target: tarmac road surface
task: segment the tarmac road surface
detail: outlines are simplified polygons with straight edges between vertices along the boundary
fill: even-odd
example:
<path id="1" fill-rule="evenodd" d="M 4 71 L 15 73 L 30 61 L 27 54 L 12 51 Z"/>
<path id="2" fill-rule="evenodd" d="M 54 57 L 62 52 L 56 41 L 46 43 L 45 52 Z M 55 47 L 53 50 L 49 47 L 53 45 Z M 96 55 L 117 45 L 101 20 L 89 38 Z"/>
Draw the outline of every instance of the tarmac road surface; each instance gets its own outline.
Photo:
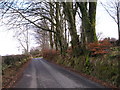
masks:
<path id="1" fill-rule="evenodd" d="M 14 88 L 104 88 L 104 86 L 100 85 L 99 84 L 89 80 L 88 79 L 77 74 L 68 70 L 67 70 L 64 68 L 49 62 L 41 58 L 34 58 L 30 63 L 23 73 L 23 75 L 21 79 L 19 80 Z"/>

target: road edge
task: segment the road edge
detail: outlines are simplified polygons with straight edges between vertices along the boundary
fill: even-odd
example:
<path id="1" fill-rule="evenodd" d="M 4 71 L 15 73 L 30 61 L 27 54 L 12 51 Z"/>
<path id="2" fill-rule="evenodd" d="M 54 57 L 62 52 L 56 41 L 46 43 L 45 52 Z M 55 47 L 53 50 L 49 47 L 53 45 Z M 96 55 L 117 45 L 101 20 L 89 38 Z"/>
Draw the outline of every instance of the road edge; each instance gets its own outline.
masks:
<path id="1" fill-rule="evenodd" d="M 14 88 L 16 84 L 20 79 L 22 76 L 25 69 L 26 67 L 27 69 L 27 67 L 31 61 L 33 59 L 30 58 L 27 62 L 20 67 L 17 73 L 13 78 L 9 84 L 6 86 L 2 88 Z"/>
<path id="2" fill-rule="evenodd" d="M 116 87 L 116 86 L 111 84 L 111 83 L 106 82 L 99 79 L 90 75 L 88 75 L 84 73 L 78 71 L 70 67 L 65 66 L 52 61 L 48 60 L 44 58 L 43 59 L 49 62 L 64 68 L 65 69 L 67 69 L 68 70 L 76 73 L 92 81 L 104 86 L 107 88 L 118 89 L 120 89 L 120 88 Z"/>

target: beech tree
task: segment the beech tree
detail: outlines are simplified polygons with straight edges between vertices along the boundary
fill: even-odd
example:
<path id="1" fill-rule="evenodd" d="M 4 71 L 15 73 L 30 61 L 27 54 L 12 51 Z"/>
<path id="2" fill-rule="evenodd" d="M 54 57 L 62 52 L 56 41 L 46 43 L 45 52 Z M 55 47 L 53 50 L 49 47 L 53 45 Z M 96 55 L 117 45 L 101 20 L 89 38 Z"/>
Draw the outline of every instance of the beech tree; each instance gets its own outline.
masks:
<path id="1" fill-rule="evenodd" d="M 95 19 L 96 15 L 96 6 L 97 2 L 77 2 L 77 4 L 81 12 L 82 16 L 82 27 L 85 33 L 86 39 L 86 43 L 89 43 L 97 41 L 96 32 L 95 27 L 96 17 Z M 89 8 L 87 8 L 88 6 L 89 3 Z"/>
<path id="2" fill-rule="evenodd" d="M 108 0 L 104 3 L 100 2 L 101 4 L 109 15 L 115 22 L 116 24 L 117 22 L 118 30 L 118 45 L 120 45 L 120 0 L 112 0 L 108 1 Z M 105 5 L 105 3 L 106 3 L 106 4 Z"/>
<path id="3" fill-rule="evenodd" d="M 75 4 L 72 3 L 74 2 L 65 2 L 67 3 L 63 2 L 64 13 L 67 21 L 68 22 L 68 26 L 71 38 L 71 44 L 73 52 L 74 57 L 75 56 L 79 56 L 80 54 L 80 47 L 79 36 L 77 34 L 76 26 L 75 22 L 76 24 L 75 18 L 77 9 L 77 5 Z"/>
<path id="4" fill-rule="evenodd" d="M 95 24 L 96 6 L 96 2 L 43 2 L 34 2 L 30 1 L 29 3 L 28 1 L 28 5 L 24 6 L 24 3 L 22 8 L 20 7 L 15 7 L 13 4 L 12 7 L 10 2 L 5 2 L 5 6 L 9 8 L 11 11 L 11 13 L 19 15 L 23 20 L 21 23 L 21 24 L 26 21 L 26 24 L 29 24 L 34 26 L 40 30 L 42 30 L 46 32 L 49 32 L 49 40 L 51 48 L 56 48 L 56 50 L 60 50 L 61 54 L 61 55 L 65 55 L 67 48 L 69 44 L 69 36 L 71 39 L 71 45 L 73 53 L 73 56 L 77 57 L 82 53 L 82 49 L 83 51 L 86 50 L 82 47 L 81 46 L 79 34 L 77 34 L 76 23 L 76 13 L 77 13 L 79 9 L 81 14 L 82 14 L 81 18 L 82 24 L 82 32 L 84 32 L 84 34 L 82 35 L 85 39 L 84 40 L 84 45 L 86 46 L 87 43 L 89 43 L 97 41 L 95 29 Z M 48 23 L 47 28 L 42 25 L 41 22 L 45 20 Z M 15 17 L 14 21 L 16 19 Z M 70 33 L 70 35 L 69 35 L 68 33 Z M 68 38 L 67 35 L 67 33 L 68 34 Z M 87 51 L 87 48 L 86 49 Z"/>
<path id="5" fill-rule="evenodd" d="M 82 40 L 82 50 L 85 57 L 85 61 L 87 66 L 89 66 L 89 54 L 90 54 L 88 50 L 88 46 L 87 45 L 91 43 L 99 41 L 97 39 L 95 27 L 96 17 L 96 8 L 97 2 L 77 2 L 77 4 L 80 10 L 82 17 L 81 16 L 82 22 L 82 34 L 81 34 L 83 42 Z"/>

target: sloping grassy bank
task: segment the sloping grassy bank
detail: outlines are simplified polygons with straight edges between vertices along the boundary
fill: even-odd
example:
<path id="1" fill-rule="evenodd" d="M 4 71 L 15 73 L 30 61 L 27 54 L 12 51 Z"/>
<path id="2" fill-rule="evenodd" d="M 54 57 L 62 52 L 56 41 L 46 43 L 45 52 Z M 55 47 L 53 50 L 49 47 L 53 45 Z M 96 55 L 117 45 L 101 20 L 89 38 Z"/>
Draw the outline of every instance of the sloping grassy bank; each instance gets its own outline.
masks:
<path id="1" fill-rule="evenodd" d="M 108 83 L 109 83 L 114 86 L 116 87 L 120 87 L 120 79 L 119 68 L 120 52 L 119 47 L 118 47 L 111 48 L 111 51 L 109 53 L 101 55 L 93 56 L 89 57 L 89 64 L 86 65 L 85 57 L 82 55 L 77 58 L 76 57 L 72 57 L 71 55 L 67 53 L 65 56 L 61 56 L 59 53 L 54 50 L 47 50 L 47 51 L 43 53 L 43 57 L 48 60 L 56 63 L 61 65 L 69 67 L 79 72 L 81 72 L 91 76 L 96 77 L 96 78 Z"/>
<path id="2" fill-rule="evenodd" d="M 13 83 L 15 83 L 16 79 L 17 81 L 17 76 L 20 76 L 17 74 L 21 72 L 20 71 L 21 67 L 22 67 L 30 60 L 30 56 L 26 55 L 11 55 L 7 56 L 3 56 L 2 59 L 2 88 L 6 88 L 11 87 Z M 10 86 L 11 81 L 12 83 Z M 14 82 L 13 81 L 14 79 Z"/>

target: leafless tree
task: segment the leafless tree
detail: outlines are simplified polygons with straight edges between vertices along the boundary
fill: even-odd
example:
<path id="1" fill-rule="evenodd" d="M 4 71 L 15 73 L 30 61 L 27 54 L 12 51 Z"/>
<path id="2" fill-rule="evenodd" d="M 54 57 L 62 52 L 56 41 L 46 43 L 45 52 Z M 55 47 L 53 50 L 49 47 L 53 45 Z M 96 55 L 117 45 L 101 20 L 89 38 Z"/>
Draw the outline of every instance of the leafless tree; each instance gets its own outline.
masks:
<path id="1" fill-rule="evenodd" d="M 98 40 L 103 40 L 104 38 L 103 33 L 102 32 L 98 32 L 97 35 Z"/>
<path id="2" fill-rule="evenodd" d="M 51 44 L 50 42 L 51 47 L 55 46 L 56 48 L 56 50 L 60 50 L 61 54 L 65 54 L 69 43 L 69 36 L 71 39 L 71 43 L 70 41 L 74 54 L 73 52 L 73 56 L 79 56 L 81 52 L 80 48 L 80 43 L 79 36 L 77 32 L 78 31 L 76 28 L 76 15 L 78 8 L 82 15 L 82 20 L 80 21 L 83 21 L 84 27 L 86 29 L 85 32 L 89 42 L 93 42 L 97 40 L 96 38 L 95 27 L 96 3 L 89 3 L 89 11 L 87 10 L 88 4 L 88 2 L 84 3 L 72 2 L 47 2 L 41 1 L 43 2 L 37 1 L 31 1 L 31 0 L 20 3 L 21 2 L 17 2 L 17 5 L 14 1 L 14 4 L 8 0 L 4 2 L 3 6 L 5 5 L 4 11 L 5 15 L 8 13 L 12 14 L 13 17 L 14 15 L 13 21 L 12 18 L 9 22 L 9 23 L 15 26 L 20 28 L 22 24 L 23 25 L 30 25 L 36 27 L 39 31 L 40 29 L 40 33 L 45 34 L 49 32 L 51 32 L 48 36 L 50 37 L 49 41 L 52 42 Z M 48 22 L 47 29 L 45 25 L 46 24 L 41 24 L 45 21 Z M 69 33 L 68 39 L 67 37 L 67 33 Z M 52 44 L 53 43 L 54 43 L 54 45 Z M 11 23 L 10 22 L 11 20 Z M 65 24 L 67 25 L 64 25 Z"/>
<path id="3" fill-rule="evenodd" d="M 110 16 L 117 24 L 118 28 L 118 45 L 120 45 L 120 0 L 108 0 L 104 3 L 100 2 L 102 6 L 103 6 L 106 11 Z"/>
<path id="4" fill-rule="evenodd" d="M 16 32 L 14 36 L 18 41 L 20 45 L 20 47 L 22 47 L 24 55 L 25 54 L 29 54 L 30 44 L 30 36 L 29 38 L 30 35 L 28 26 L 24 27 L 22 28 L 24 29 L 20 28 L 23 29 L 19 32 Z"/>
<path id="5" fill-rule="evenodd" d="M 51 32 L 53 31 L 48 28 L 43 28 L 46 27 L 39 22 L 45 21 L 44 20 L 44 18 L 48 20 L 49 21 L 51 20 L 48 15 L 49 11 L 49 7 L 46 6 L 46 7 L 43 5 L 46 5 L 47 3 L 44 4 L 44 3 L 44 1 L 42 5 L 41 3 L 43 2 L 32 2 L 33 1 L 25 2 L 29 4 L 25 5 L 25 3 L 21 1 L 21 5 L 20 2 L 11 1 L 7 0 L 9 1 L 4 1 L 1 3 L 2 7 L 1 10 L 2 8 L 2 12 L 1 16 L 3 20 L 4 19 L 8 21 L 3 23 L 6 24 L 4 25 L 11 27 L 9 28 L 15 30 L 16 34 L 15 35 L 16 39 L 17 39 L 24 50 L 25 53 L 28 53 L 29 49 L 28 34 L 28 29 L 25 27 L 30 26 L 31 26 L 32 29 L 33 27 L 33 26 L 40 30 L 44 30 L 40 32 L 42 32 L 42 36 L 44 34 L 46 36 L 45 34 L 49 32 L 45 32 L 47 31 Z M 17 7 L 17 2 L 20 5 L 18 6 Z M 45 47 L 45 42 L 43 46 Z M 48 10 L 46 9 L 47 8 L 48 8 Z M 45 41 L 47 40 L 42 40 Z M 49 41 L 48 39 L 47 41 Z M 40 37 L 39 38 L 40 40 Z"/>
<path id="6" fill-rule="evenodd" d="M 42 51 L 46 49 L 49 49 L 50 48 L 49 41 L 49 32 L 47 32 L 37 28 L 35 31 L 34 38 L 35 36 L 35 39 L 41 50 Z M 41 24 L 45 26 L 44 27 L 46 26 L 43 24 Z"/>

